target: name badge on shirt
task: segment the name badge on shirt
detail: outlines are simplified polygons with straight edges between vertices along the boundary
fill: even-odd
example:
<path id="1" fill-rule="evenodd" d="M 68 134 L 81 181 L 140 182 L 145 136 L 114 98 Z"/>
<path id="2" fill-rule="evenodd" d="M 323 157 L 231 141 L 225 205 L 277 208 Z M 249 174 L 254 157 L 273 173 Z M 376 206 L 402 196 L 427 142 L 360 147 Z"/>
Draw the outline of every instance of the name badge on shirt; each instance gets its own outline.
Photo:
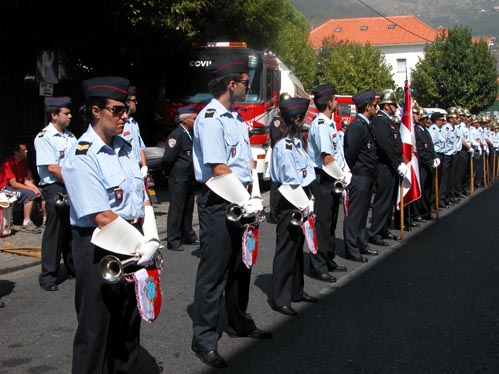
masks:
<path id="1" fill-rule="evenodd" d="M 232 146 L 231 151 L 232 158 L 233 157 L 237 156 L 236 155 L 237 148 L 236 146 Z"/>
<path id="2" fill-rule="evenodd" d="M 113 190 L 115 191 L 114 192 L 115 200 L 120 201 L 124 200 L 123 199 L 123 190 L 121 188 L 117 188 Z"/>
<path id="3" fill-rule="evenodd" d="M 307 169 L 302 169 L 302 175 L 304 179 L 307 175 Z"/>
<path id="4" fill-rule="evenodd" d="M 61 150 L 59 151 L 60 157 L 60 158 L 64 158 L 65 154 L 65 150 Z"/>

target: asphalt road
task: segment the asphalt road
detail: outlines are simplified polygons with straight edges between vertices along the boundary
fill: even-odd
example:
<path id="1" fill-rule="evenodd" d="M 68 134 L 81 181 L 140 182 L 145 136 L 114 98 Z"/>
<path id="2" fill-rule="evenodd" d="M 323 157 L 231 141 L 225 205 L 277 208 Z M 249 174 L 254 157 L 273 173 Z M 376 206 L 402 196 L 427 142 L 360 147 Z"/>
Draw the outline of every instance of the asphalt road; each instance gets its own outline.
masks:
<path id="1" fill-rule="evenodd" d="M 274 338 L 267 341 L 255 341 L 247 338 L 233 339 L 222 333 L 218 349 L 230 364 L 225 373 L 394 373 L 464 373 L 468 374 L 499 373 L 499 264 L 499 186 L 494 185 L 451 209 L 443 211 L 439 223 L 428 223 L 406 234 L 404 244 L 380 248 L 381 256 L 371 258 L 368 264 L 359 265 L 343 259 L 342 218 L 337 228 L 339 262 L 348 266 L 349 272 L 334 275 L 342 275 L 338 282 L 330 285 L 306 277 L 306 292 L 321 297 L 318 305 L 294 304 L 299 313 L 297 317 L 286 317 L 271 310 L 267 303 L 271 288 L 271 273 L 276 225 L 263 224 L 260 233 L 260 247 L 258 263 L 254 266 L 249 310 L 259 327 L 273 331 Z M 63 281 L 58 292 L 45 292 L 38 289 L 37 280 L 40 268 L 36 266 L 1 275 L 0 294 L 8 305 L 0 310 L 0 374 L 71 373 L 72 340 L 76 325 L 73 298 L 74 281 Z M 185 252 L 162 251 L 167 262 L 162 275 L 163 307 L 159 318 L 151 324 L 142 324 L 140 373 L 209 373 L 217 371 L 202 364 L 190 350 L 192 302 L 198 252 L 196 246 L 187 246 Z M 164 220 L 166 212 L 158 209 L 158 220 Z M 304 252 L 306 264 L 309 255 Z"/>

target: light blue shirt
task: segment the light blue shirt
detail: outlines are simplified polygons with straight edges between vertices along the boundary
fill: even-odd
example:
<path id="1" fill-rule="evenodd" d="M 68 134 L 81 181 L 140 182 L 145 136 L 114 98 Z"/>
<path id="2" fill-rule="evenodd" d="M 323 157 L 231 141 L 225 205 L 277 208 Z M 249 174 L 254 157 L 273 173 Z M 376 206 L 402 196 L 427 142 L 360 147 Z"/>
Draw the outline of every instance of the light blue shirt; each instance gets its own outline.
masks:
<path id="1" fill-rule="evenodd" d="M 464 129 L 465 125 L 462 123 L 461 123 L 454 125 L 454 130 L 456 137 L 455 144 L 455 148 L 456 152 L 458 152 L 462 150 L 462 139 L 464 139 L 463 127 Z"/>
<path id="2" fill-rule="evenodd" d="M 60 182 L 53 174 L 48 171 L 48 165 L 62 165 L 63 162 L 68 152 L 76 142 L 76 138 L 73 133 L 66 129 L 64 129 L 63 134 L 60 134 L 54 126 L 50 123 L 34 138 L 34 144 L 36 152 L 36 161 L 37 169 L 40 179 L 39 186 L 47 185 Z"/>
<path id="3" fill-rule="evenodd" d="M 133 155 L 136 157 L 138 164 L 142 166 L 141 151 L 145 149 L 145 145 L 141 136 L 139 126 L 135 119 L 131 117 L 124 124 L 123 132 L 119 135 L 132 145 Z"/>
<path id="4" fill-rule="evenodd" d="M 445 139 L 442 134 L 440 129 L 436 124 L 432 124 L 428 129 L 432 138 L 432 140 L 434 144 L 434 149 L 436 153 L 444 153 L 445 149 Z"/>
<path id="5" fill-rule="evenodd" d="M 455 145 L 456 139 L 456 135 L 453 126 L 449 123 L 447 123 L 442 126 L 441 131 L 442 136 L 445 140 L 445 148 L 443 153 L 448 156 L 453 156 L 456 152 Z"/>
<path id="6" fill-rule="evenodd" d="M 301 141 L 296 138 L 291 139 L 285 138 L 278 141 L 275 145 L 272 151 L 270 174 L 272 181 L 284 184 L 307 186 L 315 179 L 315 172 L 311 160 L 303 148 Z"/>
<path id="7" fill-rule="evenodd" d="M 144 201 L 148 199 L 146 194 L 143 180 L 131 146 L 119 136 L 114 136 L 113 147 L 107 146 L 90 125 L 86 132 L 79 138 L 77 143 L 70 151 L 62 167 L 62 173 L 69 196 L 70 204 L 70 217 L 71 225 L 82 227 L 95 227 L 94 214 L 108 210 L 112 211 L 123 218 L 129 220 L 144 217 Z"/>
<path id="8" fill-rule="evenodd" d="M 193 163 L 196 180 L 201 183 L 205 183 L 209 179 L 214 176 L 211 166 L 213 164 L 226 164 L 244 185 L 252 183 L 252 156 L 249 138 L 248 129 L 244 121 L 237 111 L 229 112 L 217 99 L 213 98 L 198 115 L 194 125 L 193 138 Z"/>
<path id="9" fill-rule="evenodd" d="M 314 119 L 309 130 L 307 145 L 307 151 L 313 166 L 322 169 L 322 153 L 332 155 L 342 169 L 345 165 L 345 161 L 343 147 L 334 120 L 330 119 L 322 113 L 319 113 Z"/>

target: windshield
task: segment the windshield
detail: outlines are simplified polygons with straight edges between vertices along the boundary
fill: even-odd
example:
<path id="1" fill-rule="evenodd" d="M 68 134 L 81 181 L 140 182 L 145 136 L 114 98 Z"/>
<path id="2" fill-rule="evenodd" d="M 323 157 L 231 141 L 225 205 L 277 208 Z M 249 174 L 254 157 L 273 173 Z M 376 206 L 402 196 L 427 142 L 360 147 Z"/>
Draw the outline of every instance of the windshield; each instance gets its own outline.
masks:
<path id="1" fill-rule="evenodd" d="M 191 54 L 178 59 L 167 67 L 162 82 L 159 99 L 162 101 L 177 101 L 197 103 L 206 103 L 210 101 L 212 97 L 208 90 L 208 83 L 211 77 L 207 68 L 214 59 L 230 55 L 237 54 L 248 56 L 251 52 L 245 48 L 205 48 L 194 50 Z M 252 60 L 256 63 L 251 63 L 249 73 L 250 87 L 243 103 L 256 103 L 261 101 L 261 75 L 262 65 L 261 56 L 256 55 Z"/>

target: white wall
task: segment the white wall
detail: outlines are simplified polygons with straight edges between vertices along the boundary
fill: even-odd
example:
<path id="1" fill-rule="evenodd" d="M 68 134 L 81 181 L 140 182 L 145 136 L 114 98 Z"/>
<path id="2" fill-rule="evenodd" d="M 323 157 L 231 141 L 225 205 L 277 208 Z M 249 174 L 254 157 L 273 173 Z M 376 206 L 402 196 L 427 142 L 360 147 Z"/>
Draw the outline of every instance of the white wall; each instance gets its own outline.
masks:
<path id="1" fill-rule="evenodd" d="M 414 69 L 420 58 L 424 58 L 424 48 L 425 44 L 407 44 L 405 45 L 393 45 L 377 46 L 385 56 L 385 59 L 388 64 L 392 66 L 392 76 L 396 86 L 404 87 L 404 83 L 406 78 L 406 72 L 397 72 L 397 59 L 405 59 L 407 68 L 407 77 L 410 85 L 411 81 L 411 70 Z"/>

